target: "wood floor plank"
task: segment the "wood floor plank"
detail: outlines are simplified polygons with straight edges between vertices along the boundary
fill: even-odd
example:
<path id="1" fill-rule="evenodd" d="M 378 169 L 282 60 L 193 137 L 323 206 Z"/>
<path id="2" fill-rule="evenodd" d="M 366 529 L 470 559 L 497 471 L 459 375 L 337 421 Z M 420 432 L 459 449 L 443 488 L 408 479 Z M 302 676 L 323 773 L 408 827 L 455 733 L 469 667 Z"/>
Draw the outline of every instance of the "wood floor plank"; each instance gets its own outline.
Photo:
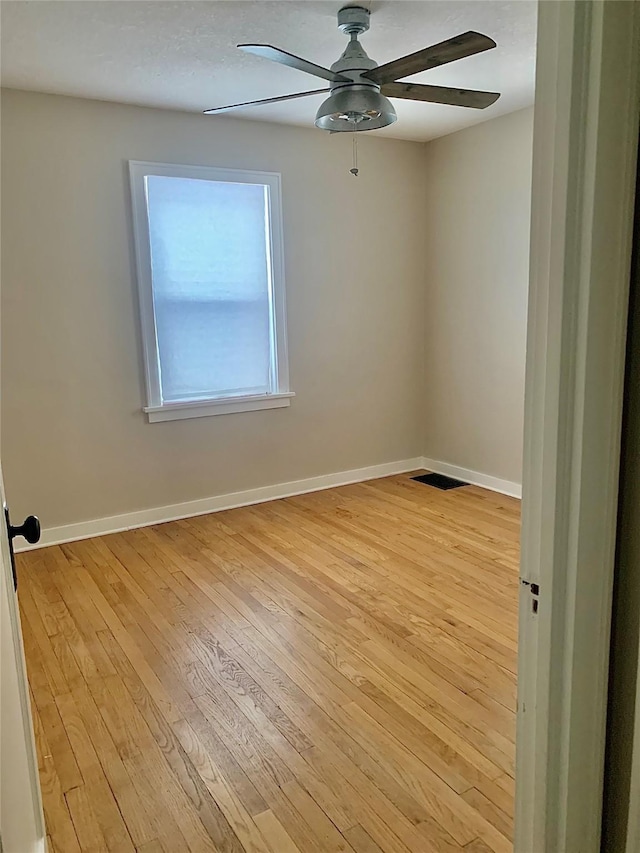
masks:
<path id="1" fill-rule="evenodd" d="M 274 738 L 277 743 L 282 736 L 276 729 L 271 727 L 268 718 L 245 714 L 249 707 L 233 701 L 225 691 L 215 687 L 208 686 L 205 694 L 194 700 L 212 728 L 216 728 L 224 734 L 224 741 L 240 764 L 245 768 L 247 775 L 262 795 L 268 799 L 270 792 L 295 778 L 292 772 L 272 745 Z"/>
<path id="2" fill-rule="evenodd" d="M 262 795 L 222 740 L 222 732 L 217 732 L 205 717 L 199 709 L 185 720 L 193 731 L 209 759 L 215 762 L 216 766 L 220 769 L 224 778 L 231 786 L 246 810 L 254 818 L 268 809 L 267 803 Z"/>
<path id="3" fill-rule="evenodd" d="M 91 800 L 84 785 L 66 791 L 65 797 L 81 849 L 95 851 L 95 853 L 108 853 L 107 843 L 105 839 L 95 815 Z"/>
<path id="4" fill-rule="evenodd" d="M 54 649 L 54 645 L 46 631 L 41 615 L 31 593 L 31 584 L 22 582 L 19 597 L 23 632 L 29 635 L 33 645 L 37 647 L 41 666 L 48 682 L 51 695 L 55 696 L 61 693 L 68 692 L 70 688 Z"/>
<path id="5" fill-rule="evenodd" d="M 469 844 L 465 846 L 464 850 L 468 853 L 492 853 L 492 849 L 480 839 L 476 839 Z"/>
<path id="6" fill-rule="evenodd" d="M 345 835 L 356 852 L 357 853 L 382 853 L 381 849 L 375 842 L 362 826 L 359 824 L 346 831 Z"/>
<path id="7" fill-rule="evenodd" d="M 161 777 L 153 769 L 154 761 L 146 756 L 138 755 L 124 760 L 125 768 L 134 782 L 136 793 L 143 808 L 149 816 L 154 828 L 154 832 L 161 840 L 162 846 L 168 853 L 173 850 L 187 853 L 190 847 L 178 823 L 171 787 L 161 781 Z M 162 790 L 162 796 L 158 795 L 158 790 Z M 213 851 L 213 843 L 208 850 Z"/>
<path id="8" fill-rule="evenodd" d="M 19 593 L 47 829 L 52 851 L 128 853 L 482 853 L 512 852 L 518 569 L 519 502 L 472 486 L 443 492 L 400 475 L 26 553 L 18 556 Z"/>
<path id="9" fill-rule="evenodd" d="M 107 849 L 124 853 L 133 853 L 134 847 L 133 842 L 124 822 L 116 801 L 106 778 L 94 747 L 71 694 L 66 694 L 56 699 L 56 704 L 61 716 L 72 749 L 82 776 L 84 792 L 81 801 L 88 800 Z M 74 813 L 70 806 L 72 817 Z"/>
<path id="10" fill-rule="evenodd" d="M 83 778 L 78 765 L 56 703 L 51 697 L 51 701 L 41 705 L 39 709 L 40 718 L 43 729 L 56 770 L 62 791 L 65 792 L 83 784 Z"/>
<path id="11" fill-rule="evenodd" d="M 81 849 L 76 832 L 60 782 L 44 731 L 37 706 L 32 701 L 32 714 L 42 797 L 47 831 L 53 842 L 54 849 L 71 853 L 80 853 Z"/>
<path id="12" fill-rule="evenodd" d="M 352 761 L 346 753 L 339 754 L 338 750 L 320 749 L 315 747 L 307 752 L 306 757 L 335 790 L 339 790 L 352 809 L 360 823 L 383 850 L 398 853 L 422 849 L 424 842 L 416 827 L 428 814 L 409 796 L 404 797 L 391 783 L 389 787 L 375 784 L 375 771 L 369 775 L 367 766 L 362 767 L 359 759 Z"/>
<path id="13" fill-rule="evenodd" d="M 158 839 L 154 839 L 141 845 L 136 848 L 136 853 L 166 853 L 166 848 L 163 847 L 161 843 Z"/>
<path id="14" fill-rule="evenodd" d="M 270 809 L 258 815 L 256 815 L 254 819 L 264 838 L 268 846 L 271 853 L 302 853 L 292 840 L 282 825 Z"/>
<path id="15" fill-rule="evenodd" d="M 353 849 L 346 839 L 329 819 L 325 813 L 305 789 L 295 779 L 285 784 L 282 789 L 287 798 L 310 827 L 322 850 L 328 853 L 353 853 Z"/>
<path id="16" fill-rule="evenodd" d="M 379 766 L 358 741 L 355 735 L 351 736 L 348 732 L 351 728 L 351 721 L 345 719 L 338 708 L 332 708 L 330 714 L 313 703 L 301 693 L 282 692 L 267 668 L 252 670 L 249 662 L 243 661 L 246 668 L 264 684 L 265 691 L 271 689 L 281 705 L 301 726 L 305 726 L 321 752 L 335 752 L 339 746 L 338 755 L 348 755 L 349 773 L 359 773 L 366 786 L 372 779 L 394 803 L 398 803 L 406 814 L 411 815 L 416 822 L 428 819 L 428 812 L 421 808 L 393 777 L 381 775 Z M 292 752 L 276 730 L 263 727 L 262 732 L 298 779 L 305 778 L 299 767 L 292 759 Z M 346 825 L 351 826 L 358 820 L 357 813 L 346 814 Z M 332 806 L 324 805 L 336 824 L 340 818 L 336 817 Z M 307 750 L 304 754 L 308 756 L 313 750 Z M 311 788 L 317 798 L 320 794 Z"/>
<path id="17" fill-rule="evenodd" d="M 125 687 L 149 733 L 158 748 L 153 751 L 154 766 L 167 775 L 170 770 L 174 778 L 172 782 L 182 800 L 185 795 L 192 807 L 189 811 L 194 812 L 191 829 L 197 840 L 202 827 L 218 848 L 235 852 L 242 849 L 235 833 L 218 801 L 212 797 L 208 789 L 207 781 L 184 749 L 175 729 L 185 732 L 184 721 L 168 721 L 147 692 L 143 683 L 113 639 L 108 636 L 113 657 Z M 252 848 L 248 853 L 253 853 L 256 848 Z M 128 717 L 133 716 L 129 709 Z M 162 755 L 164 763 L 160 760 Z"/>
<path id="18" fill-rule="evenodd" d="M 261 783 L 258 768 L 262 768 L 277 778 L 279 787 L 284 787 L 288 782 L 297 779 L 323 809 L 334 824 L 341 830 L 351 827 L 357 820 L 344 805 L 339 796 L 333 793 L 323 780 L 307 763 L 304 757 L 308 752 L 299 753 L 277 729 L 266 721 L 262 721 L 261 727 L 251 730 L 249 718 L 245 723 L 242 740 L 245 744 L 237 744 L 236 748 L 246 749 L 250 742 L 257 760 L 252 762 L 257 784 Z M 207 688 L 207 695 L 199 697 L 196 701 L 200 703 L 212 720 L 220 720 L 219 703 L 222 699 L 214 687 L 213 693 Z M 221 724 L 233 738 L 233 725 L 239 721 L 232 711 Z"/>
<path id="19" fill-rule="evenodd" d="M 345 716 L 345 723 L 350 722 L 355 735 L 364 749 L 371 743 L 376 743 L 376 750 L 388 773 L 413 796 L 416 801 L 426 805 L 428 813 L 461 845 L 466 844 L 478 835 L 475 816 L 470 814 L 470 810 L 465 810 L 457 793 L 452 789 L 396 739 L 354 703 L 341 709 Z"/>
<path id="20" fill-rule="evenodd" d="M 511 817 L 497 806 L 479 790 L 475 788 L 471 788 L 466 792 L 462 794 L 462 799 L 480 814 L 506 838 L 511 838 L 513 834 L 513 821 Z"/>
<path id="21" fill-rule="evenodd" d="M 210 794 L 214 803 L 219 807 L 230 827 L 247 853 L 263 853 L 265 841 L 250 813 L 246 809 L 234 787 L 233 783 L 227 778 L 203 745 L 194 731 L 186 721 L 179 721 L 172 726 L 182 748 Z"/>
<path id="22" fill-rule="evenodd" d="M 134 782 L 130 776 L 92 694 L 87 686 L 72 693 L 75 705 L 90 740 L 128 831 L 137 848 L 148 842 L 153 841 L 157 833 L 152 817 L 142 803 Z M 66 724 L 67 718 L 65 713 L 64 718 Z"/>
<path id="23" fill-rule="evenodd" d="M 444 793 L 445 799 L 453 799 L 452 793 L 447 785 L 434 778 L 434 774 L 429 769 L 430 762 L 429 759 L 433 759 L 433 753 L 430 753 L 424 765 L 419 761 L 415 759 L 415 755 L 407 756 L 407 760 L 403 760 L 402 775 L 405 779 L 409 771 L 408 765 L 410 760 L 420 775 L 426 775 L 428 781 L 425 785 L 426 790 L 431 794 Z M 294 701 L 302 705 L 305 700 L 293 693 L 288 698 L 281 692 L 282 686 L 272 682 L 271 688 L 282 704 L 287 703 Z M 347 731 L 352 729 L 351 720 L 345 718 L 344 713 L 352 706 L 348 705 L 344 708 L 338 709 L 334 709 L 333 713 L 335 717 L 343 726 Z M 414 752 L 419 752 L 424 757 L 426 753 L 422 748 L 422 744 L 419 736 L 413 738 L 409 743 L 409 747 Z M 384 724 L 389 727 L 400 736 L 403 734 L 402 727 L 398 730 L 391 715 L 385 712 Z M 464 833 L 461 829 L 457 834 L 462 837 L 462 844 L 470 840 L 476 835 L 475 831 Z M 442 761 L 438 766 L 442 773 L 446 774 L 446 764 Z M 378 748 L 383 740 L 379 737 L 373 739 Z M 461 783 L 462 790 L 466 790 L 471 782 Z M 428 734 L 428 731 L 425 729 L 418 734 Z M 432 808 L 437 808 L 436 801 L 432 804 Z M 451 752 L 451 758 L 456 757 Z M 423 795 L 421 799 L 426 799 Z M 370 723 L 374 724 L 373 719 Z M 475 774 L 469 774 L 474 776 L 475 779 Z M 422 795 L 422 787 L 420 790 Z M 372 705 L 375 703 L 368 703 Z"/>
<path id="24" fill-rule="evenodd" d="M 380 646 L 368 644 L 369 662 L 382 671 L 386 681 L 396 684 L 419 704 L 423 704 L 442 722 L 458 732 L 468 733 L 470 743 L 474 743 L 473 731 L 478 732 L 477 738 L 484 735 L 500 749 L 508 752 L 515 736 L 515 714 L 499 704 L 497 713 L 493 714 L 490 708 L 488 714 L 483 706 L 489 699 L 480 691 L 475 691 L 473 696 L 451 689 L 446 682 L 434 680 L 419 670 L 406 666 Z"/>
<path id="25" fill-rule="evenodd" d="M 514 779 L 509 774 L 504 774 L 494 780 L 486 779 L 476 786 L 481 793 L 506 815 L 512 815 L 515 787 Z"/>

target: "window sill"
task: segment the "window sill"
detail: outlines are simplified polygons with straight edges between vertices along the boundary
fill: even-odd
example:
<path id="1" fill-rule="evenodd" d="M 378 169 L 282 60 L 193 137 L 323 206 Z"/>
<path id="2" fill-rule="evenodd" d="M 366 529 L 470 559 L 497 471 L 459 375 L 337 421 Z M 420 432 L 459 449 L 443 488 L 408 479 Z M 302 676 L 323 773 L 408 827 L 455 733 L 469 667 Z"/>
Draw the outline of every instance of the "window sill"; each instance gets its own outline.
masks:
<path id="1" fill-rule="evenodd" d="M 150 423 L 157 422 L 228 414 L 286 407 L 290 405 L 291 398 L 296 395 L 292 392 L 282 392 L 277 394 L 242 396 L 214 400 L 172 403 L 168 403 L 161 406 L 150 406 L 142 409 L 147 415 Z"/>

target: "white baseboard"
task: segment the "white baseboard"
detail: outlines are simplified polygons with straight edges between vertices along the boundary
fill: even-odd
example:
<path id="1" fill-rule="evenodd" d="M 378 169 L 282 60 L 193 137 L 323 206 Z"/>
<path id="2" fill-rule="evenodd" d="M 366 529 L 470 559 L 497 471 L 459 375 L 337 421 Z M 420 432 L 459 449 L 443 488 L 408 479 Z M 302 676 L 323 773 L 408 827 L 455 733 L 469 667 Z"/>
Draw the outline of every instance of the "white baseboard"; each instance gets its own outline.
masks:
<path id="1" fill-rule="evenodd" d="M 459 479 L 474 485 L 515 497 L 521 497 L 521 485 L 467 469 L 422 457 L 387 463 L 232 493 L 166 506 L 43 529 L 40 541 L 35 545 L 24 544 L 15 549 L 19 552 L 70 542 L 137 528 L 308 493 L 397 474 L 424 469 Z"/>
<path id="2" fill-rule="evenodd" d="M 509 481 L 447 463 L 423 457 L 422 462 L 422 467 L 430 471 L 448 476 L 478 486 L 513 497 L 521 498 L 522 487 L 520 483 Z"/>
<path id="3" fill-rule="evenodd" d="M 40 541 L 35 545 L 26 544 L 17 547 L 15 551 L 25 551 L 152 525 L 293 496 L 421 469 L 424 467 L 422 457 L 387 463 L 258 488 L 119 515 L 43 529 Z"/>

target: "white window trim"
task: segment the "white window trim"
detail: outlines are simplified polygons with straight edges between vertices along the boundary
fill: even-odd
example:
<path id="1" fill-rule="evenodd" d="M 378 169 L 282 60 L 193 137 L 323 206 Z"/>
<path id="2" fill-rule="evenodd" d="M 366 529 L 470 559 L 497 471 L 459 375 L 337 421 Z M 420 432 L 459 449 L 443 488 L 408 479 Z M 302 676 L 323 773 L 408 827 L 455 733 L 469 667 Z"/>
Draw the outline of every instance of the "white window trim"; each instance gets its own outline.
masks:
<path id="1" fill-rule="evenodd" d="M 130 186 L 132 199 L 133 223 L 147 398 L 147 404 L 143 409 L 150 422 L 155 422 L 285 407 L 295 395 L 289 387 L 284 266 L 281 178 L 279 173 L 227 169 L 223 168 L 137 161 L 129 161 Z M 153 304 L 153 292 L 149 232 L 144 180 L 146 176 L 193 178 L 228 182 L 261 184 L 269 187 L 270 221 L 270 250 L 272 269 L 272 292 L 273 362 L 274 392 L 265 394 L 228 396 L 181 402 L 162 402 L 156 325 Z"/>
<path id="2" fill-rule="evenodd" d="M 245 412 L 266 409 L 289 407 L 291 398 L 296 395 L 292 392 L 280 392 L 272 394 L 250 395 L 219 398 L 213 401 L 197 401 L 169 403 L 158 406 L 143 407 L 148 416 L 149 422 L 154 422 Z"/>

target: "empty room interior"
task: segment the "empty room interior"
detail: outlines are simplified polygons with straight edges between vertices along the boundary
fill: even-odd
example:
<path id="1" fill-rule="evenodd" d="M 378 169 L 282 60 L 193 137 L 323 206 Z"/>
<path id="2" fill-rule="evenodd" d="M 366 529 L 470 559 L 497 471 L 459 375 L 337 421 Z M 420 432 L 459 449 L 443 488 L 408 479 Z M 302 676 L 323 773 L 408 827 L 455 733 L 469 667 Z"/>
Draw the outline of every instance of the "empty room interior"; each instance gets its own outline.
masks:
<path id="1" fill-rule="evenodd" d="M 2 102 L 1 457 L 5 491 L 13 525 L 33 515 L 15 542 L 17 587 L 49 853 L 96 851 L 267 853 L 506 853 L 513 849 L 519 543 L 537 5 L 529 0 L 162 2 L 4 0 L 2 4 Z"/>

